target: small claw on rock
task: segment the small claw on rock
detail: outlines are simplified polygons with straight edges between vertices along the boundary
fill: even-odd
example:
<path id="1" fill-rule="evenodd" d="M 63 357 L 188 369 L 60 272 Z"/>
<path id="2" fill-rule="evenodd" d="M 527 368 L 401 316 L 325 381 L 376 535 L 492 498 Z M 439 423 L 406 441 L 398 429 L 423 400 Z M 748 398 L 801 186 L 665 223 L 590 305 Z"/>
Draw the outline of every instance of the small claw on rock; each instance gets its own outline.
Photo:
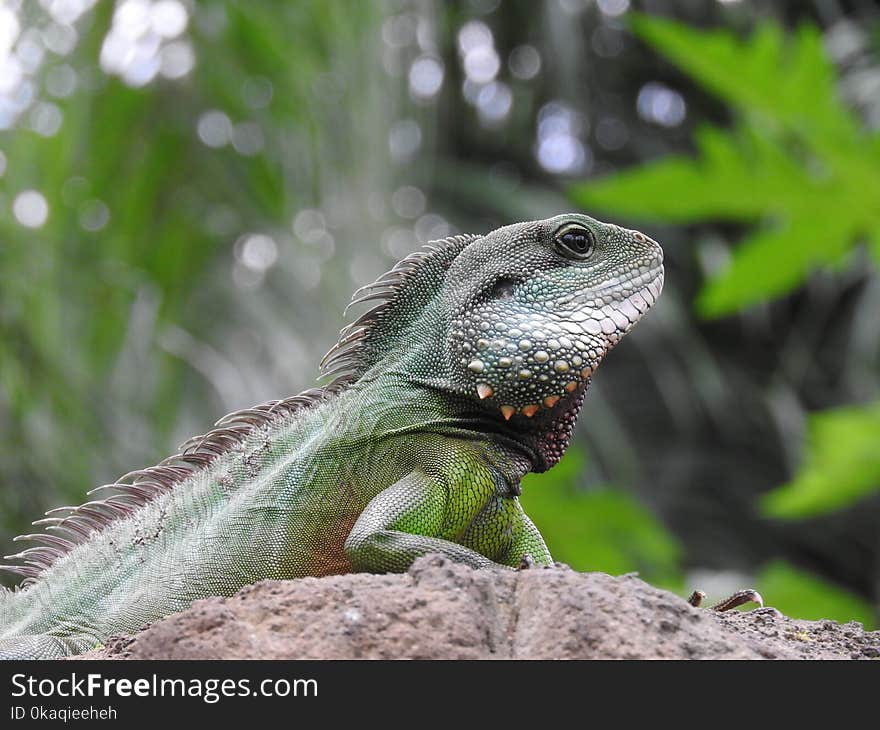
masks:
<path id="1" fill-rule="evenodd" d="M 521 557 L 520 562 L 518 568 L 520 570 L 524 570 L 532 568 L 536 566 L 536 561 L 530 554 L 526 554 Z"/>
<path id="2" fill-rule="evenodd" d="M 753 589 L 744 589 L 737 592 L 720 602 L 712 606 L 712 609 L 720 612 L 727 611 L 751 602 L 757 603 L 760 608 L 764 607 L 763 599 L 760 593 Z"/>
<path id="3" fill-rule="evenodd" d="M 725 612 L 743 605 L 747 603 L 757 603 L 760 608 L 764 607 L 763 599 L 760 593 L 753 589 L 743 589 L 735 593 L 710 607 L 712 611 Z M 700 607 L 706 596 L 705 592 L 696 589 L 687 600 L 690 605 L 696 607 Z"/>

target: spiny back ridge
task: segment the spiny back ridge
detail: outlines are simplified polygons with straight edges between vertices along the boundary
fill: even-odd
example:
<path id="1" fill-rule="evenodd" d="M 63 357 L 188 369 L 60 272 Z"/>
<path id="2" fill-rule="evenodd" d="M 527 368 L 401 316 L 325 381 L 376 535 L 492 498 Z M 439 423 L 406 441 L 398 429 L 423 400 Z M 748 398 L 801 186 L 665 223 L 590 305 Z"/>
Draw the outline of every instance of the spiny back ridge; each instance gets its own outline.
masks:
<path id="1" fill-rule="evenodd" d="M 331 378 L 328 388 L 337 391 L 354 382 L 372 365 L 373 354 L 371 345 L 384 324 L 397 313 L 398 304 L 405 299 L 409 304 L 431 292 L 411 290 L 421 274 L 427 273 L 433 263 L 454 257 L 466 245 L 481 236 L 461 234 L 429 243 L 401 260 L 391 269 L 377 278 L 373 283 L 364 286 L 355 291 L 345 313 L 354 305 L 371 302 L 376 302 L 373 306 L 341 330 L 338 341 L 326 354 L 320 362 L 321 376 Z"/>
<path id="2" fill-rule="evenodd" d="M 109 495 L 74 506 L 58 507 L 47 512 L 46 517 L 31 523 L 44 531 L 17 536 L 13 542 L 27 541 L 36 544 L 15 554 L 4 556 L 4 560 L 16 560 L 18 564 L 0 564 L 0 569 L 22 576 L 21 589 L 32 583 L 59 558 L 118 520 L 126 518 L 159 495 L 176 487 L 229 452 L 260 428 L 310 408 L 344 389 L 359 378 L 369 364 L 369 343 L 376 330 L 391 314 L 407 287 L 425 267 L 425 262 L 458 250 L 478 236 L 458 235 L 428 244 L 403 259 L 374 282 L 355 291 L 348 308 L 359 303 L 374 301 L 378 303 L 342 329 L 338 340 L 321 362 L 321 376 L 332 378 L 326 386 L 310 389 L 282 400 L 275 400 L 227 414 L 216 422 L 214 428 L 181 444 L 178 452 L 154 466 L 129 472 L 110 484 L 103 485 L 89 491 L 88 495 L 105 493 Z"/>
<path id="3" fill-rule="evenodd" d="M 15 554 L 4 556 L 4 560 L 18 560 L 20 564 L 0 565 L 0 569 L 23 576 L 22 587 L 28 585 L 62 556 L 114 522 L 128 516 L 157 496 L 174 488 L 241 443 L 257 429 L 315 405 L 329 395 L 328 389 L 316 388 L 282 400 L 275 400 L 230 413 L 218 420 L 212 430 L 188 440 L 179 447 L 179 452 L 150 467 L 129 472 L 112 483 L 103 485 L 89 491 L 88 495 L 109 492 L 108 496 L 75 506 L 58 507 L 47 512 L 45 518 L 34 521 L 32 525 L 44 528 L 43 532 L 21 535 L 13 539 L 14 542 L 27 541 L 37 544 Z"/>

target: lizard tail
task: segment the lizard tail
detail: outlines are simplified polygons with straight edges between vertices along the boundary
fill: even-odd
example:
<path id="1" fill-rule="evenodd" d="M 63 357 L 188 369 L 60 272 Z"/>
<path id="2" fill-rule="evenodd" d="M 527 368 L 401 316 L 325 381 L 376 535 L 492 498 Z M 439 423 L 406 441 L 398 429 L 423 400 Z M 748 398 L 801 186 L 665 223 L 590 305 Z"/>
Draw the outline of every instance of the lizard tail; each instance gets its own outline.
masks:
<path id="1" fill-rule="evenodd" d="M 6 639 L 0 639 L 0 660 L 37 660 L 54 659 L 81 653 L 95 646 L 95 639 L 81 634 L 63 637 L 54 636 L 47 634 L 31 634 L 18 636 Z"/>

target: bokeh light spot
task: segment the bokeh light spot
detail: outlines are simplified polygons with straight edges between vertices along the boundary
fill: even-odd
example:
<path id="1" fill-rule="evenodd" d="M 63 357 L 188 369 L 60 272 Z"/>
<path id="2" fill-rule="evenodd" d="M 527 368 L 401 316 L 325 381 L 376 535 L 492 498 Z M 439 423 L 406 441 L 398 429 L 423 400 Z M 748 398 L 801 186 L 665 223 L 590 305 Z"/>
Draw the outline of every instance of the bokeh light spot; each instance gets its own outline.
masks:
<path id="1" fill-rule="evenodd" d="M 37 104 L 32 110 L 30 114 L 30 126 L 34 131 L 42 136 L 47 137 L 54 136 L 59 130 L 63 120 L 63 116 L 61 111 L 57 105 L 47 102 Z"/>
<path id="2" fill-rule="evenodd" d="M 420 126 L 414 119 L 403 119 L 394 123 L 389 130 L 388 139 L 389 151 L 393 160 L 399 163 L 407 162 L 413 159 L 421 148 L 422 134 Z"/>
<path id="3" fill-rule="evenodd" d="M 48 218 L 49 207 L 45 197 L 40 192 L 33 190 L 25 190 L 18 194 L 13 201 L 13 215 L 21 225 L 31 228 L 38 228 L 44 225 Z"/>
<path id="4" fill-rule="evenodd" d="M 656 123 L 663 126 L 670 127 L 676 126 L 682 123 L 686 115 L 686 104 L 681 94 L 657 82 L 646 83 L 640 90 L 637 99 L 637 110 L 639 115 L 647 121 Z"/>
<path id="5" fill-rule="evenodd" d="M 197 132 L 200 139 L 205 145 L 215 148 L 223 147 L 231 141 L 232 137 L 232 123 L 228 116 L 224 112 L 216 110 L 209 110 L 201 115 L 197 123 Z"/>
<path id="6" fill-rule="evenodd" d="M 494 126 L 504 121 L 508 116 L 511 110 L 513 102 L 513 96 L 509 87 L 501 82 L 493 82 L 482 87 L 477 95 L 476 103 L 480 120 L 484 126 Z"/>
<path id="7" fill-rule="evenodd" d="M 260 76 L 248 77 L 243 83 L 241 92 L 244 103 L 251 109 L 261 109 L 267 107 L 270 103 L 273 97 L 274 89 L 272 82 L 267 78 Z"/>
<path id="8" fill-rule="evenodd" d="M 160 52 L 160 72 L 165 78 L 172 79 L 182 78 L 192 70 L 195 64 L 195 54 L 191 44 L 186 41 L 176 41 L 166 45 Z"/>
<path id="9" fill-rule="evenodd" d="M 232 134 L 232 143 L 235 151 L 244 156 L 254 156 L 258 154 L 263 150 L 265 142 L 263 131 L 259 124 L 252 122 L 245 122 L 235 125 Z"/>
<path id="10" fill-rule="evenodd" d="M 278 259 L 278 247 L 274 239 L 266 234 L 258 233 L 251 233 L 240 238 L 235 247 L 235 255 L 242 264 L 251 270 L 263 272 L 272 267 Z"/>
<path id="11" fill-rule="evenodd" d="M 316 232 L 323 232 L 326 227 L 325 217 L 321 211 L 316 209 L 303 209 L 296 214 L 293 223 L 293 229 L 297 236 L 307 243 L 317 241 Z"/>
<path id="12" fill-rule="evenodd" d="M 186 28 L 188 21 L 188 14 L 182 3 L 177 0 L 158 0 L 150 10 L 150 28 L 159 35 L 168 38 L 173 38 L 181 34 Z"/>
<path id="13" fill-rule="evenodd" d="M 584 117 L 561 102 L 555 101 L 544 105 L 538 114 L 538 137 L 535 153 L 539 163 L 546 171 L 556 174 L 578 174 L 588 171 L 592 164 L 592 156 L 590 151 L 579 138 L 586 130 L 586 121 Z"/>
<path id="14" fill-rule="evenodd" d="M 45 80 L 46 91 L 52 96 L 59 98 L 67 98 L 76 90 L 78 79 L 76 72 L 71 66 L 64 64 L 50 68 L 46 73 Z"/>
<path id="15" fill-rule="evenodd" d="M 391 206 L 395 213 L 402 218 L 406 218 L 413 219 L 418 217 L 424 212 L 426 204 L 426 199 L 424 194 L 419 188 L 408 185 L 399 188 L 392 193 L 391 200 Z"/>
<path id="16" fill-rule="evenodd" d="M 541 66 L 541 58 L 539 52 L 532 45 L 520 45 L 513 49 L 510 54 L 508 61 L 508 65 L 513 76 L 521 80 L 529 80 L 533 78 L 540 72 Z"/>
<path id="17" fill-rule="evenodd" d="M 424 55 L 417 58 L 411 66 L 408 79 L 410 91 L 414 98 L 424 100 L 433 98 L 441 89 L 444 77 L 444 70 L 442 62 L 437 57 Z"/>
<path id="18" fill-rule="evenodd" d="M 194 67 L 195 55 L 191 44 L 183 40 L 166 42 L 181 35 L 187 27 L 189 17 L 185 6 L 178 0 L 123 0 L 117 6 L 113 16 L 112 27 L 105 37 L 100 51 L 100 66 L 106 73 L 119 75 L 128 86 L 140 87 L 150 83 L 161 72 L 166 78 L 177 79 L 187 74 Z"/>
<path id="19" fill-rule="evenodd" d="M 85 202 L 80 206 L 79 213 L 79 222 L 81 227 L 86 231 L 95 232 L 104 229 L 110 220 L 110 212 L 108 207 L 102 200 L 94 199 Z"/>
<path id="20" fill-rule="evenodd" d="M 629 0 L 596 0 L 599 10 L 605 15 L 609 17 L 617 17 L 622 15 L 629 9 L 630 5 Z"/>

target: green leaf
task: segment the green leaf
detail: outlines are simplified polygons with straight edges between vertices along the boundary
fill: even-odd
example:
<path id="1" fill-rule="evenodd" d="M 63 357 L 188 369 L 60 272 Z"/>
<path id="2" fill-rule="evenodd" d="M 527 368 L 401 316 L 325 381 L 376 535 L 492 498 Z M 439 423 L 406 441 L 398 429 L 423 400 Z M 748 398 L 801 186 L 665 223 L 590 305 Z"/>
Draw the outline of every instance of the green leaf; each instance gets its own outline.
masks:
<path id="1" fill-rule="evenodd" d="M 745 126 L 732 134 L 712 127 L 702 127 L 697 133 L 696 143 L 700 158 L 695 161 L 685 157 L 674 156 L 594 182 L 573 186 L 569 191 L 582 206 L 611 209 L 621 214 L 681 223 L 697 222 L 709 218 L 754 221 L 774 210 L 784 210 L 784 204 L 797 204 L 790 192 L 804 185 L 804 169 L 783 154 L 774 141 Z M 811 183 L 811 198 L 827 191 L 817 183 Z"/>
<path id="2" fill-rule="evenodd" d="M 608 488 L 587 491 L 579 486 L 584 462 L 582 452 L 571 447 L 561 463 L 548 473 L 536 477 L 529 475 L 524 480 L 521 501 L 526 512 L 542 532 L 555 559 L 568 564 L 578 570 L 593 570 L 616 574 L 638 571 L 648 580 L 669 586 L 679 583 L 678 563 L 680 549 L 674 539 L 652 515 L 632 497 L 616 489 Z"/>
<path id="3" fill-rule="evenodd" d="M 870 604 L 847 590 L 819 579 L 813 574 L 797 569 L 782 561 L 777 561 L 766 565 L 758 575 L 756 586 L 767 604 L 776 608 L 789 617 L 810 620 L 829 619 L 844 623 L 851 621 L 861 622 L 867 630 L 873 629 L 875 622 Z"/>
<path id="4" fill-rule="evenodd" d="M 705 316 L 714 317 L 733 313 L 745 306 L 787 293 L 806 277 L 810 270 L 821 264 L 839 263 L 847 253 L 847 243 L 851 221 L 834 218 L 822 218 L 811 222 L 803 219 L 785 224 L 776 229 L 761 229 L 741 243 L 729 266 L 704 286 L 697 299 L 697 310 Z"/>
<path id="5" fill-rule="evenodd" d="M 869 234 L 869 245 L 872 256 L 880 264 L 880 224 Z"/>
<path id="6" fill-rule="evenodd" d="M 802 518 L 849 506 L 880 488 L 880 402 L 867 406 L 849 407 L 813 414 L 809 420 L 807 454 L 800 472 L 793 481 L 765 495 L 762 501 L 763 512 L 770 516 L 786 518 Z"/>
<path id="7" fill-rule="evenodd" d="M 759 115 L 763 120 L 799 132 L 813 145 L 854 148 L 861 133 L 855 117 L 838 99 L 834 67 L 824 52 L 820 30 L 805 24 L 790 38 L 775 23 L 765 23 L 747 40 L 741 40 L 728 30 L 711 31 L 697 30 L 669 20 L 638 15 L 633 17 L 632 26 L 636 33 L 697 81 L 746 115 Z"/>

